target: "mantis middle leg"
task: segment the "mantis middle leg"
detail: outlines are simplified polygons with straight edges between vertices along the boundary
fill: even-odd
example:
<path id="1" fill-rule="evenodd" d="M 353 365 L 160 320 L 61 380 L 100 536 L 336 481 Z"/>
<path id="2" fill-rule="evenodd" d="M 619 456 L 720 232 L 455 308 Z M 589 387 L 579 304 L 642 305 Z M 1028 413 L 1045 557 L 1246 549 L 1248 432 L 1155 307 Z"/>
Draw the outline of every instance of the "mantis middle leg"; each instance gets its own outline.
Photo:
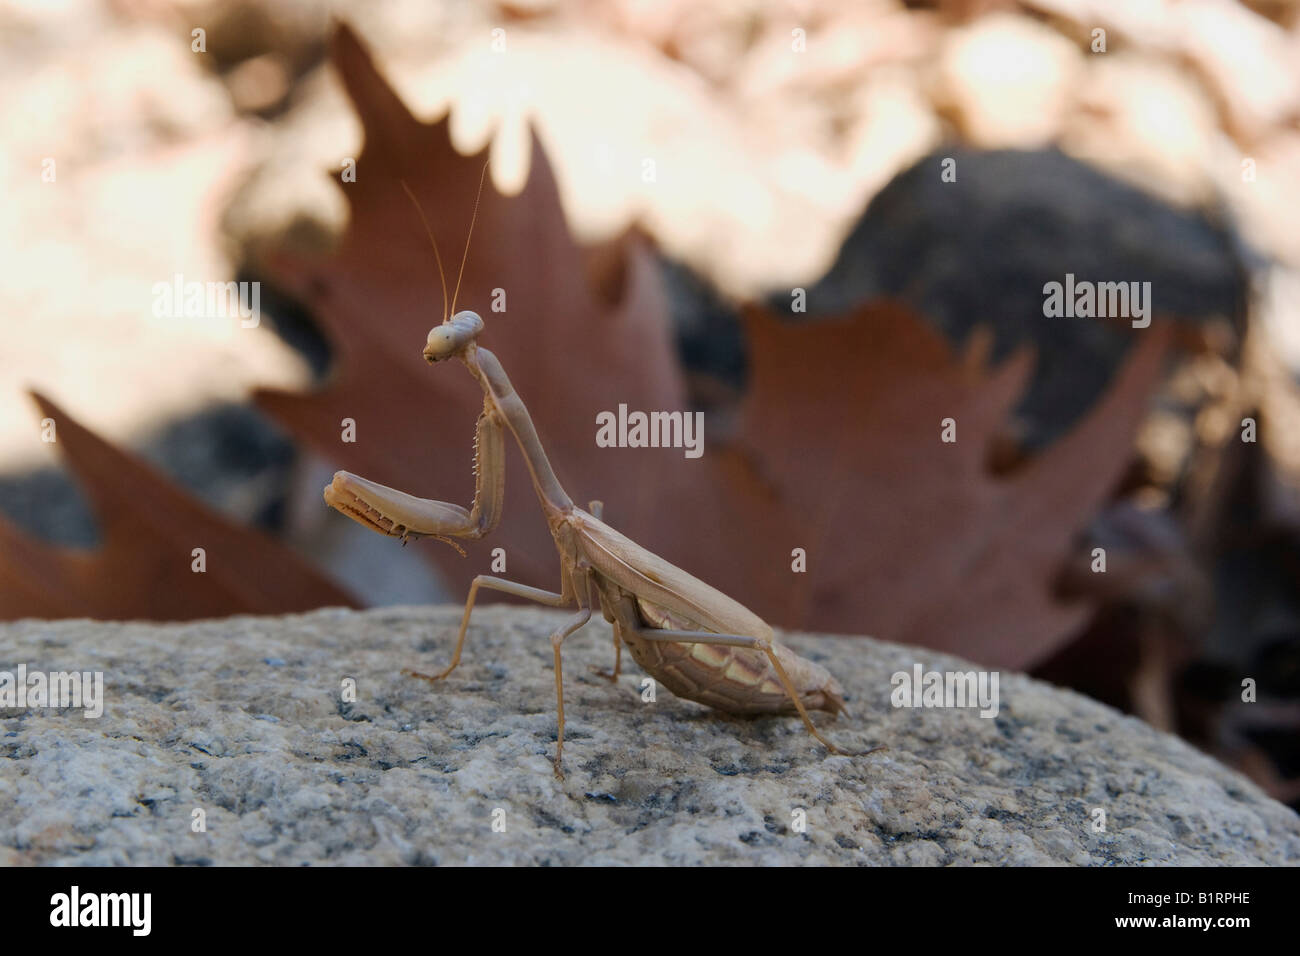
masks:
<path id="1" fill-rule="evenodd" d="M 554 764 L 554 770 L 557 778 L 563 779 L 562 754 L 565 721 L 563 700 L 561 647 L 564 640 L 587 623 L 591 616 L 591 607 L 584 607 L 577 612 L 565 625 L 552 633 L 551 638 L 554 654 L 555 676 L 557 699 L 557 746 Z"/>
<path id="2" fill-rule="evenodd" d="M 505 579 L 487 575 L 478 575 L 472 582 L 467 599 L 452 660 L 447 668 L 434 676 L 409 670 L 405 671 L 408 675 L 432 682 L 445 678 L 458 666 L 472 610 L 480 587 L 484 587 L 521 597 L 549 606 L 563 607 L 572 603 L 572 598 L 567 595 L 525 585 Z"/>

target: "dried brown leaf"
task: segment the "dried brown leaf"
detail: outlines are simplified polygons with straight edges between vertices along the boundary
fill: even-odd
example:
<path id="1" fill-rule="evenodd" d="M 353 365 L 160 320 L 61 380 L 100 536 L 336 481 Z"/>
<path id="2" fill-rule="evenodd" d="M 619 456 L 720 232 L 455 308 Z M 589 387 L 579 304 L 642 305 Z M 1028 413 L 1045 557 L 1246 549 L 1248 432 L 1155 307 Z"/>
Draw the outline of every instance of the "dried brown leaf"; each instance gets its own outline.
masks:
<path id="1" fill-rule="evenodd" d="M 353 599 L 286 547 L 264 533 L 236 525 L 197 502 L 149 466 L 103 441 L 46 397 L 32 393 L 43 417 L 53 419 L 60 449 L 85 490 L 99 523 L 103 545 L 94 552 L 57 547 L 33 539 L 0 518 L 0 619 L 84 616 L 105 619 L 185 620 L 239 613 L 276 613 L 305 610 L 326 605 L 356 606 Z M 205 549 L 206 572 L 192 571 L 192 549 Z"/>
<path id="2" fill-rule="evenodd" d="M 1159 328 L 1146 336 L 1116 377 L 1109 393 L 1069 435 L 1005 478 L 989 471 L 989 446 L 1027 382 L 1033 356 L 1024 351 L 990 371 L 972 368 L 941 336 L 900 307 L 877 303 L 842 321 L 789 325 L 755 312 L 749 322 L 753 374 L 739 441 L 718 461 L 730 534 L 728 555 L 692 548 L 692 557 L 714 573 L 714 580 L 770 619 L 812 629 L 852 632 L 958 652 L 981 662 L 1024 668 L 1041 659 L 1078 629 L 1090 606 L 1057 603 L 1051 585 L 1075 537 L 1111 492 L 1129 460 L 1135 433 L 1160 370 L 1167 337 Z M 799 546 L 808 552 L 808 573 L 791 573 L 791 551 Z M 955 419 L 957 442 L 941 442 L 941 421 Z"/>

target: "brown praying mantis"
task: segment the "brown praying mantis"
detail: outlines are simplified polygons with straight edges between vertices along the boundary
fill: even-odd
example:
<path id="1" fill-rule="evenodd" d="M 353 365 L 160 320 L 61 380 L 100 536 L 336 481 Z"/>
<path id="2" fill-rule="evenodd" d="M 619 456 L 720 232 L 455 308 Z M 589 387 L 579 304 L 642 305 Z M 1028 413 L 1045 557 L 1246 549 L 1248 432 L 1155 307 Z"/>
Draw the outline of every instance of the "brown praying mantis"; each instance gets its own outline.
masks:
<path id="1" fill-rule="evenodd" d="M 457 358 L 475 378 L 484 392 L 484 407 L 477 424 L 474 464 L 475 490 L 471 507 L 417 497 L 340 470 L 323 492 L 326 503 L 369 529 L 403 539 L 433 537 L 461 550 L 454 539 L 478 539 L 490 533 L 500 521 L 504 494 L 504 442 L 507 431 L 520 447 L 560 559 L 560 588 L 557 593 L 490 575 L 477 575 L 469 590 L 451 663 L 436 675 L 406 672 L 434 683 L 447 677 L 459 664 L 473 607 L 481 589 L 491 589 L 556 607 L 576 607 L 575 613 L 551 634 L 558 716 L 555 774 L 563 777 L 564 708 L 561 654 L 562 642 L 588 622 L 596 605 L 614 628 L 615 664 L 607 679 L 618 681 L 624 643 L 642 669 L 678 696 L 734 714 L 798 714 L 809 732 L 832 753 L 857 757 L 881 748 L 850 754 L 829 742 L 811 721 L 809 711 L 845 712 L 842 687 L 826 669 L 777 643 L 770 625 L 738 602 L 629 539 L 601 520 L 601 502 L 591 502 L 587 511 L 577 507 L 556 478 L 528 412 L 495 355 L 477 343 L 485 322 L 473 311 L 454 312 L 460 278 L 448 309 L 443 275 L 444 319 L 428 333 L 422 356 L 431 364 Z M 442 277 L 436 242 L 415 196 L 403 182 L 433 245 Z"/>

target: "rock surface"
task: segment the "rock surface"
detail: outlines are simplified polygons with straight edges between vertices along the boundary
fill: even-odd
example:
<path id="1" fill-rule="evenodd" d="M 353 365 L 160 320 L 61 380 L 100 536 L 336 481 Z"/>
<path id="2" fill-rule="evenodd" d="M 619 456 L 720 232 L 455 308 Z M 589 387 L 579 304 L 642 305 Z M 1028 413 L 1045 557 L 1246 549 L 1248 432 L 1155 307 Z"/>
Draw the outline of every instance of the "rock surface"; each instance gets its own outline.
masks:
<path id="1" fill-rule="evenodd" d="M 631 663 L 616 687 L 591 672 L 611 665 L 611 634 L 603 621 L 590 624 L 565 644 L 566 779 L 551 775 L 556 722 L 550 633 L 564 613 L 497 606 L 476 611 L 460 668 L 438 688 L 402 675 L 403 666 L 432 669 L 448 661 L 461 609 L 453 607 L 322 611 L 282 618 L 242 617 L 172 625 L 30 620 L 0 626 L 0 670 L 103 670 L 107 706 L 96 720 L 69 709 L 0 710 L 0 865 L 29 864 L 955 864 L 1300 864 L 1300 818 L 1241 777 L 1181 742 L 1085 698 L 1012 673 L 1001 674 L 999 716 L 983 719 L 973 710 L 892 708 L 890 676 L 897 671 L 970 669 L 956 658 L 868 640 L 792 637 L 788 645 L 826 665 L 846 686 L 855 717 L 829 724 L 830 737 L 848 747 L 886 742 L 890 750 L 863 758 L 830 757 L 792 717 L 740 719 L 718 715 L 659 688 L 656 702 L 642 702 L 640 671 Z M 356 680 L 356 702 L 340 701 L 346 678 Z M 207 832 L 192 832 L 193 810 L 203 809 Z M 1093 832 L 1096 807 L 1105 811 L 1105 832 Z"/>

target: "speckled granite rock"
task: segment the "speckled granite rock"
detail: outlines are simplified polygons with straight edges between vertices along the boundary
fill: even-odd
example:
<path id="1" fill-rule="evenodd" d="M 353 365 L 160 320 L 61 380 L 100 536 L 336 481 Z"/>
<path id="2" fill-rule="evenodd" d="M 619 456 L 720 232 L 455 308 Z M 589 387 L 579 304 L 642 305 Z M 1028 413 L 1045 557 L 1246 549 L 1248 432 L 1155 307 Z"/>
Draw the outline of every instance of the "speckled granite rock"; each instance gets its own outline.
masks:
<path id="1" fill-rule="evenodd" d="M 437 689 L 399 673 L 403 666 L 433 667 L 448 660 L 459 608 L 320 611 L 286 618 L 239 618 L 174 625 L 26 621 L 0 626 L 0 669 L 103 670 L 107 702 L 98 720 L 67 710 L 0 710 L 0 864 L 402 864 L 738 863 L 933 864 L 1300 863 L 1300 818 L 1240 777 L 1184 744 L 1089 700 L 1010 673 L 1001 675 L 1001 713 L 988 720 L 969 710 L 891 708 L 890 675 L 920 662 L 928 669 L 964 669 L 954 658 L 871 641 L 802 637 L 788 643 L 829 667 L 847 687 L 856 718 L 830 725 L 833 738 L 850 746 L 886 741 L 889 751 L 858 759 L 827 756 L 792 718 L 723 718 L 660 689 L 655 703 L 643 703 L 635 664 L 615 687 L 590 672 L 611 663 L 612 639 L 604 622 L 593 623 L 566 643 L 566 780 L 551 775 L 555 720 L 549 631 L 563 614 L 525 608 L 486 607 L 476 613 L 461 668 Z M 344 678 L 356 680 L 356 703 L 339 699 Z M 207 832 L 191 832 L 194 809 L 204 810 Z M 1094 808 L 1105 810 L 1106 830 L 1093 832 Z"/>

